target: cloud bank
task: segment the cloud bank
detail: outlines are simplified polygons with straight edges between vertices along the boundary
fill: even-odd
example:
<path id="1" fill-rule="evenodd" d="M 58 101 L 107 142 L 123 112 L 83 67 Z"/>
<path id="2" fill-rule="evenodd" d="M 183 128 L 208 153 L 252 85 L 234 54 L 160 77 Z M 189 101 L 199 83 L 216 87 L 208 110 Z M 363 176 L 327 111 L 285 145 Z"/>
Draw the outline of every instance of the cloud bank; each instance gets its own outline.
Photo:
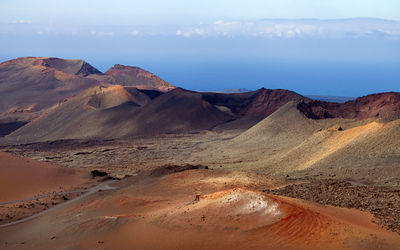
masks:
<path id="1" fill-rule="evenodd" d="M 0 24 L 0 34 L 21 34 L 25 35 L 34 34 L 85 36 L 105 37 L 120 36 L 146 37 L 147 36 L 174 36 L 186 38 L 191 38 L 200 37 L 204 38 L 211 37 L 238 37 L 281 38 L 289 39 L 298 38 L 361 38 L 400 39 L 400 21 L 392 21 L 380 19 L 364 18 L 324 20 L 314 19 L 268 19 L 253 21 L 227 21 L 221 20 L 210 23 L 202 23 L 195 25 L 163 25 L 159 26 L 143 25 L 138 26 L 126 25 L 101 26 L 85 25 L 58 25 L 53 23 L 47 24 L 43 24 L 33 23 L 29 20 L 14 20 L 4 24 Z"/>
<path id="2" fill-rule="evenodd" d="M 176 35 L 188 38 L 197 36 L 208 37 L 241 37 L 292 38 L 302 38 L 306 37 L 321 38 L 351 38 L 368 37 L 392 39 L 400 39 L 400 22 L 377 19 L 359 18 L 357 19 L 321 20 L 315 19 L 266 19 L 258 21 L 237 21 L 229 22 L 220 20 L 210 24 L 202 24 L 182 29 L 177 29 Z"/>

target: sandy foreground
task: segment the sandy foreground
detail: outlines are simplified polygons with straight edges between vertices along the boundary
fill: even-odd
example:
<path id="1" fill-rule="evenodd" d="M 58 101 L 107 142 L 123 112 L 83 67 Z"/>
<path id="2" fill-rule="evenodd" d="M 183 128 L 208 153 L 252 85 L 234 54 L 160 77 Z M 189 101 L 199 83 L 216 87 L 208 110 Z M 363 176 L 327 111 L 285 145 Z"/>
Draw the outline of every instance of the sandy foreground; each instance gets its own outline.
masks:
<path id="1" fill-rule="evenodd" d="M 83 192 L 74 192 L 80 190 L 84 192 L 87 188 L 97 185 L 98 179 L 93 179 L 89 173 L 85 171 L 63 167 L 48 163 L 25 158 L 0 151 L 0 225 L 24 218 L 77 196 Z"/>
<path id="2" fill-rule="evenodd" d="M 284 181 L 274 179 L 263 175 L 216 169 L 193 169 L 184 171 L 177 166 L 172 168 L 146 172 L 109 184 L 116 189 L 100 191 L 36 218 L 26 222 L 8 227 L 0 228 L 0 248 L 5 249 L 15 248 L 28 249 L 203 249 L 224 249 L 228 248 L 241 249 L 398 249 L 400 238 L 398 234 L 390 232 L 371 222 L 373 215 L 358 210 L 323 206 L 301 200 L 272 195 L 260 190 L 282 188 L 288 184 Z"/>

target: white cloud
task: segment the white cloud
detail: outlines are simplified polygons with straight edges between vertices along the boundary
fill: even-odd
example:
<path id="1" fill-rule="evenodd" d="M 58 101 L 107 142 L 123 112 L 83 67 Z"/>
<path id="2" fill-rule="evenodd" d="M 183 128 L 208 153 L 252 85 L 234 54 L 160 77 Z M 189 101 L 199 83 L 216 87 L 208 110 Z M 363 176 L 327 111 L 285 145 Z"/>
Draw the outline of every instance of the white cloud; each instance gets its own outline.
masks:
<path id="1" fill-rule="evenodd" d="M 30 20 L 13 20 L 9 23 L 14 24 L 30 24 L 33 22 Z"/>
<path id="2" fill-rule="evenodd" d="M 176 35 L 186 37 L 188 38 L 194 36 L 202 36 L 206 35 L 206 31 L 202 29 L 197 28 L 193 28 L 185 31 L 181 30 L 180 29 L 176 31 Z"/>
<path id="3" fill-rule="evenodd" d="M 0 24 L 0 31 L 3 34 L 31 33 L 41 35 L 55 35 L 60 34 L 73 36 L 77 36 L 116 37 L 130 36 L 134 37 L 163 36 L 174 35 L 186 38 L 197 37 L 241 37 L 284 38 L 288 39 L 303 38 L 325 38 L 329 39 L 344 38 L 371 38 L 400 40 L 400 21 L 390 21 L 378 19 L 359 18 L 357 19 L 344 19 L 330 20 L 308 19 L 269 19 L 254 21 L 240 21 L 220 20 L 213 22 L 187 26 L 179 25 L 173 25 L 155 26 L 145 25 L 137 27 L 127 26 L 110 26 L 68 25 L 64 25 L 48 23 L 33 23 L 29 20 L 15 20 L 6 24 Z M 17 24 L 33 24 L 31 25 L 15 25 Z"/>
<path id="4" fill-rule="evenodd" d="M 230 22 L 221 20 L 210 24 L 202 24 L 178 30 L 175 35 L 186 37 L 201 36 L 212 37 L 220 36 L 237 37 L 241 36 L 264 37 L 298 38 L 307 37 L 330 38 L 367 37 L 372 37 L 396 39 L 400 39 L 400 22 L 366 18 L 364 19 L 320 20 L 316 19 L 301 19 L 297 20 L 275 19 L 268 19 L 255 22 L 240 22 L 236 21 Z"/>
<path id="5" fill-rule="evenodd" d="M 140 32 L 136 30 L 134 30 L 129 33 L 129 34 L 133 36 L 137 36 L 140 35 Z"/>
<path id="6" fill-rule="evenodd" d="M 89 33 L 93 36 L 105 37 L 110 36 L 114 36 L 114 32 L 97 31 L 92 31 Z"/>

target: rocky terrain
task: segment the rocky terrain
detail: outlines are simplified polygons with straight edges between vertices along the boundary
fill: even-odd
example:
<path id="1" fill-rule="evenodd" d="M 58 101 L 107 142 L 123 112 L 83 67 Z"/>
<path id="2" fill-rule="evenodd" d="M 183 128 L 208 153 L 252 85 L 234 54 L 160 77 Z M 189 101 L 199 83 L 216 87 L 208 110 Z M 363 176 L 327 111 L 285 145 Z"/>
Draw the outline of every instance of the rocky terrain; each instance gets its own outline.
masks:
<path id="1" fill-rule="evenodd" d="M 356 182 L 341 180 L 327 179 L 325 180 L 319 180 L 305 181 L 305 183 L 289 185 L 281 189 L 273 190 L 263 190 L 265 192 L 276 195 L 280 195 L 307 200 L 324 205 L 330 205 L 339 207 L 354 208 L 360 210 L 367 211 L 373 214 L 376 218 L 375 223 L 379 223 L 388 229 L 394 232 L 400 233 L 400 187 L 389 187 L 371 186 Z"/>

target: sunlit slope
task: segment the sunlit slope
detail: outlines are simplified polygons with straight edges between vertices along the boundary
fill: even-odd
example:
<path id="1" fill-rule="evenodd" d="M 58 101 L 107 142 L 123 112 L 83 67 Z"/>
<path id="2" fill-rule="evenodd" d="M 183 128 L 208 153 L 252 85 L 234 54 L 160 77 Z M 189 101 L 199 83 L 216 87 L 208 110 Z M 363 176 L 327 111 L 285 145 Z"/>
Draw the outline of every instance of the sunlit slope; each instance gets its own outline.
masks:
<path id="1" fill-rule="evenodd" d="M 331 146 L 325 149 L 322 157 L 315 153 L 309 157 L 305 164 L 298 167 L 303 168 L 307 168 L 306 172 L 310 175 L 334 175 L 345 178 L 351 176 L 359 180 L 364 180 L 368 182 L 378 182 L 383 183 L 388 182 L 400 184 L 399 169 L 398 164 L 400 161 L 400 119 L 386 123 L 372 122 L 366 125 L 343 131 L 343 135 L 339 133 L 323 144 Z"/>
<path id="2" fill-rule="evenodd" d="M 206 143 L 200 146 L 199 152 L 193 154 L 193 161 L 199 161 L 208 155 L 208 163 L 246 170 L 254 170 L 270 174 L 285 175 L 299 172 L 310 175 L 326 177 L 332 175 L 345 178 L 352 176 L 371 181 L 375 178 L 393 179 L 399 171 L 397 164 L 400 159 L 400 120 L 395 120 L 390 122 L 375 118 L 363 119 L 365 120 L 336 118 L 315 120 L 305 117 L 296 107 L 296 103 L 292 101 L 251 128 L 234 138 L 216 143 Z"/>

